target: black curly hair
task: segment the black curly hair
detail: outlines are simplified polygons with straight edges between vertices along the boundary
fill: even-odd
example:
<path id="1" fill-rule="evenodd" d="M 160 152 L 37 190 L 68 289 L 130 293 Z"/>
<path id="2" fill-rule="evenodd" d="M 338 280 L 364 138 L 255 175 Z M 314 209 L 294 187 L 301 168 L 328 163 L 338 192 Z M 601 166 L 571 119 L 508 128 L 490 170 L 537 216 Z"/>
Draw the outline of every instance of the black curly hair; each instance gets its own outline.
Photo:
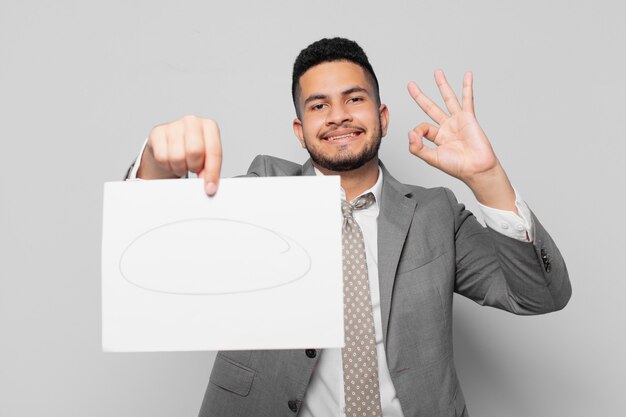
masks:
<path id="1" fill-rule="evenodd" d="M 342 61 L 348 61 L 360 66 L 364 70 L 369 82 L 373 88 L 374 97 L 378 105 L 380 105 L 379 84 L 373 69 L 363 49 L 355 42 L 345 38 L 336 37 L 334 38 L 324 38 L 313 43 L 308 46 L 300 52 L 294 63 L 292 79 L 292 97 L 298 119 L 300 116 L 300 110 L 298 106 L 298 101 L 300 93 L 299 79 L 306 71 L 312 67 L 325 62 Z"/>

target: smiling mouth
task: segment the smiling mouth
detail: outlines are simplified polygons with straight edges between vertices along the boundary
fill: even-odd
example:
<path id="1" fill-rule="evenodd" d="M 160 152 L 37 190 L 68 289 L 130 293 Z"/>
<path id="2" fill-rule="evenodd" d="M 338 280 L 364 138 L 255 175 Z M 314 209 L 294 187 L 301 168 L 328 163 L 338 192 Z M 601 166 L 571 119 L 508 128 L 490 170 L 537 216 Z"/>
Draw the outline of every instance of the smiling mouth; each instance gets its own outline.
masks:
<path id="1" fill-rule="evenodd" d="M 323 137 L 321 139 L 330 142 L 334 142 L 338 143 L 347 142 L 361 135 L 363 133 L 360 131 L 357 131 L 353 132 L 336 135 L 330 135 L 330 134 Z"/>

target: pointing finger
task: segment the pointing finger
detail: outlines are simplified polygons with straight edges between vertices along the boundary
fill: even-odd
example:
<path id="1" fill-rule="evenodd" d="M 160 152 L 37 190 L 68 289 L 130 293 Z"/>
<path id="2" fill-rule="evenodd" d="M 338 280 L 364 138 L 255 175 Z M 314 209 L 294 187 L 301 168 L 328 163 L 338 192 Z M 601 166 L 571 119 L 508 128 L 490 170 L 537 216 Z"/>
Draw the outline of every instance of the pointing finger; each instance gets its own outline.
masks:
<path id="1" fill-rule="evenodd" d="M 222 155 L 222 151 L 219 128 L 217 124 L 212 120 L 203 120 L 203 128 L 205 147 L 205 163 L 203 173 L 204 175 L 205 187 L 207 194 L 211 196 L 216 193 L 221 169 Z"/>

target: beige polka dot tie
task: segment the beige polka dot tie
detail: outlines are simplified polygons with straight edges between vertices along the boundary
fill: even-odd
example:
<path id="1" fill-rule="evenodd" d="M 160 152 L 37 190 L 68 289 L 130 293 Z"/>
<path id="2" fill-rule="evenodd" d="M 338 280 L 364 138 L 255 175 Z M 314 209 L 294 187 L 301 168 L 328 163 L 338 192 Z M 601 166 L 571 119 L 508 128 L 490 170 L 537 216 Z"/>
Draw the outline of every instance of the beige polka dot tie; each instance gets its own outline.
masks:
<path id="1" fill-rule="evenodd" d="M 375 196 L 369 192 L 350 203 L 342 200 L 342 210 L 344 219 L 342 233 L 343 255 L 345 346 L 342 351 L 343 372 L 346 416 L 353 417 L 369 416 L 378 417 L 382 416 L 379 387 L 375 332 L 364 243 L 361 229 L 354 219 L 353 210 L 365 209 L 375 203 Z"/>

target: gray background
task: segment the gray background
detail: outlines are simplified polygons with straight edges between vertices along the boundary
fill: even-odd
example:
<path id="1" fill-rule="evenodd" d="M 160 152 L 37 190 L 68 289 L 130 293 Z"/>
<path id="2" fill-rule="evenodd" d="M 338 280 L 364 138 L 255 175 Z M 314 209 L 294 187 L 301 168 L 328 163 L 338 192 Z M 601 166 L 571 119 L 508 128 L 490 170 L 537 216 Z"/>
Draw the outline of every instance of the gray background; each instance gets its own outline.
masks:
<path id="1" fill-rule="evenodd" d="M 382 84 L 382 99 L 390 106 L 391 126 L 382 148 L 382 159 L 399 180 L 428 186 L 447 185 L 477 213 L 471 193 L 463 184 L 432 169 L 408 153 L 407 131 L 427 118 L 409 97 L 405 84 L 412 79 L 441 103 L 433 78 L 434 68 L 443 67 L 458 93 L 464 70 L 474 71 L 477 115 L 512 181 L 559 244 L 569 268 L 575 294 L 565 310 L 548 316 L 518 317 L 457 298 L 455 306 L 455 354 L 470 413 L 474 416 L 597 416 L 622 414 L 625 366 L 624 303 L 623 231 L 624 183 L 625 46 L 624 8 L 621 2 L 420 1 L 387 3 L 358 1 L 189 3 L 44 1 L 22 2 L 4 0 L 0 5 L 0 416 L 196 416 L 212 365 L 213 353 L 104 354 L 100 346 L 100 270 L 102 183 L 121 178 L 152 126 L 190 114 L 212 117 L 221 125 L 225 158 L 223 176 L 243 173 L 254 155 L 261 153 L 302 161 L 307 157 L 290 130 L 293 116 L 290 93 L 291 65 L 299 50 L 320 37 L 340 35 L 358 40 L 366 50 Z"/>

